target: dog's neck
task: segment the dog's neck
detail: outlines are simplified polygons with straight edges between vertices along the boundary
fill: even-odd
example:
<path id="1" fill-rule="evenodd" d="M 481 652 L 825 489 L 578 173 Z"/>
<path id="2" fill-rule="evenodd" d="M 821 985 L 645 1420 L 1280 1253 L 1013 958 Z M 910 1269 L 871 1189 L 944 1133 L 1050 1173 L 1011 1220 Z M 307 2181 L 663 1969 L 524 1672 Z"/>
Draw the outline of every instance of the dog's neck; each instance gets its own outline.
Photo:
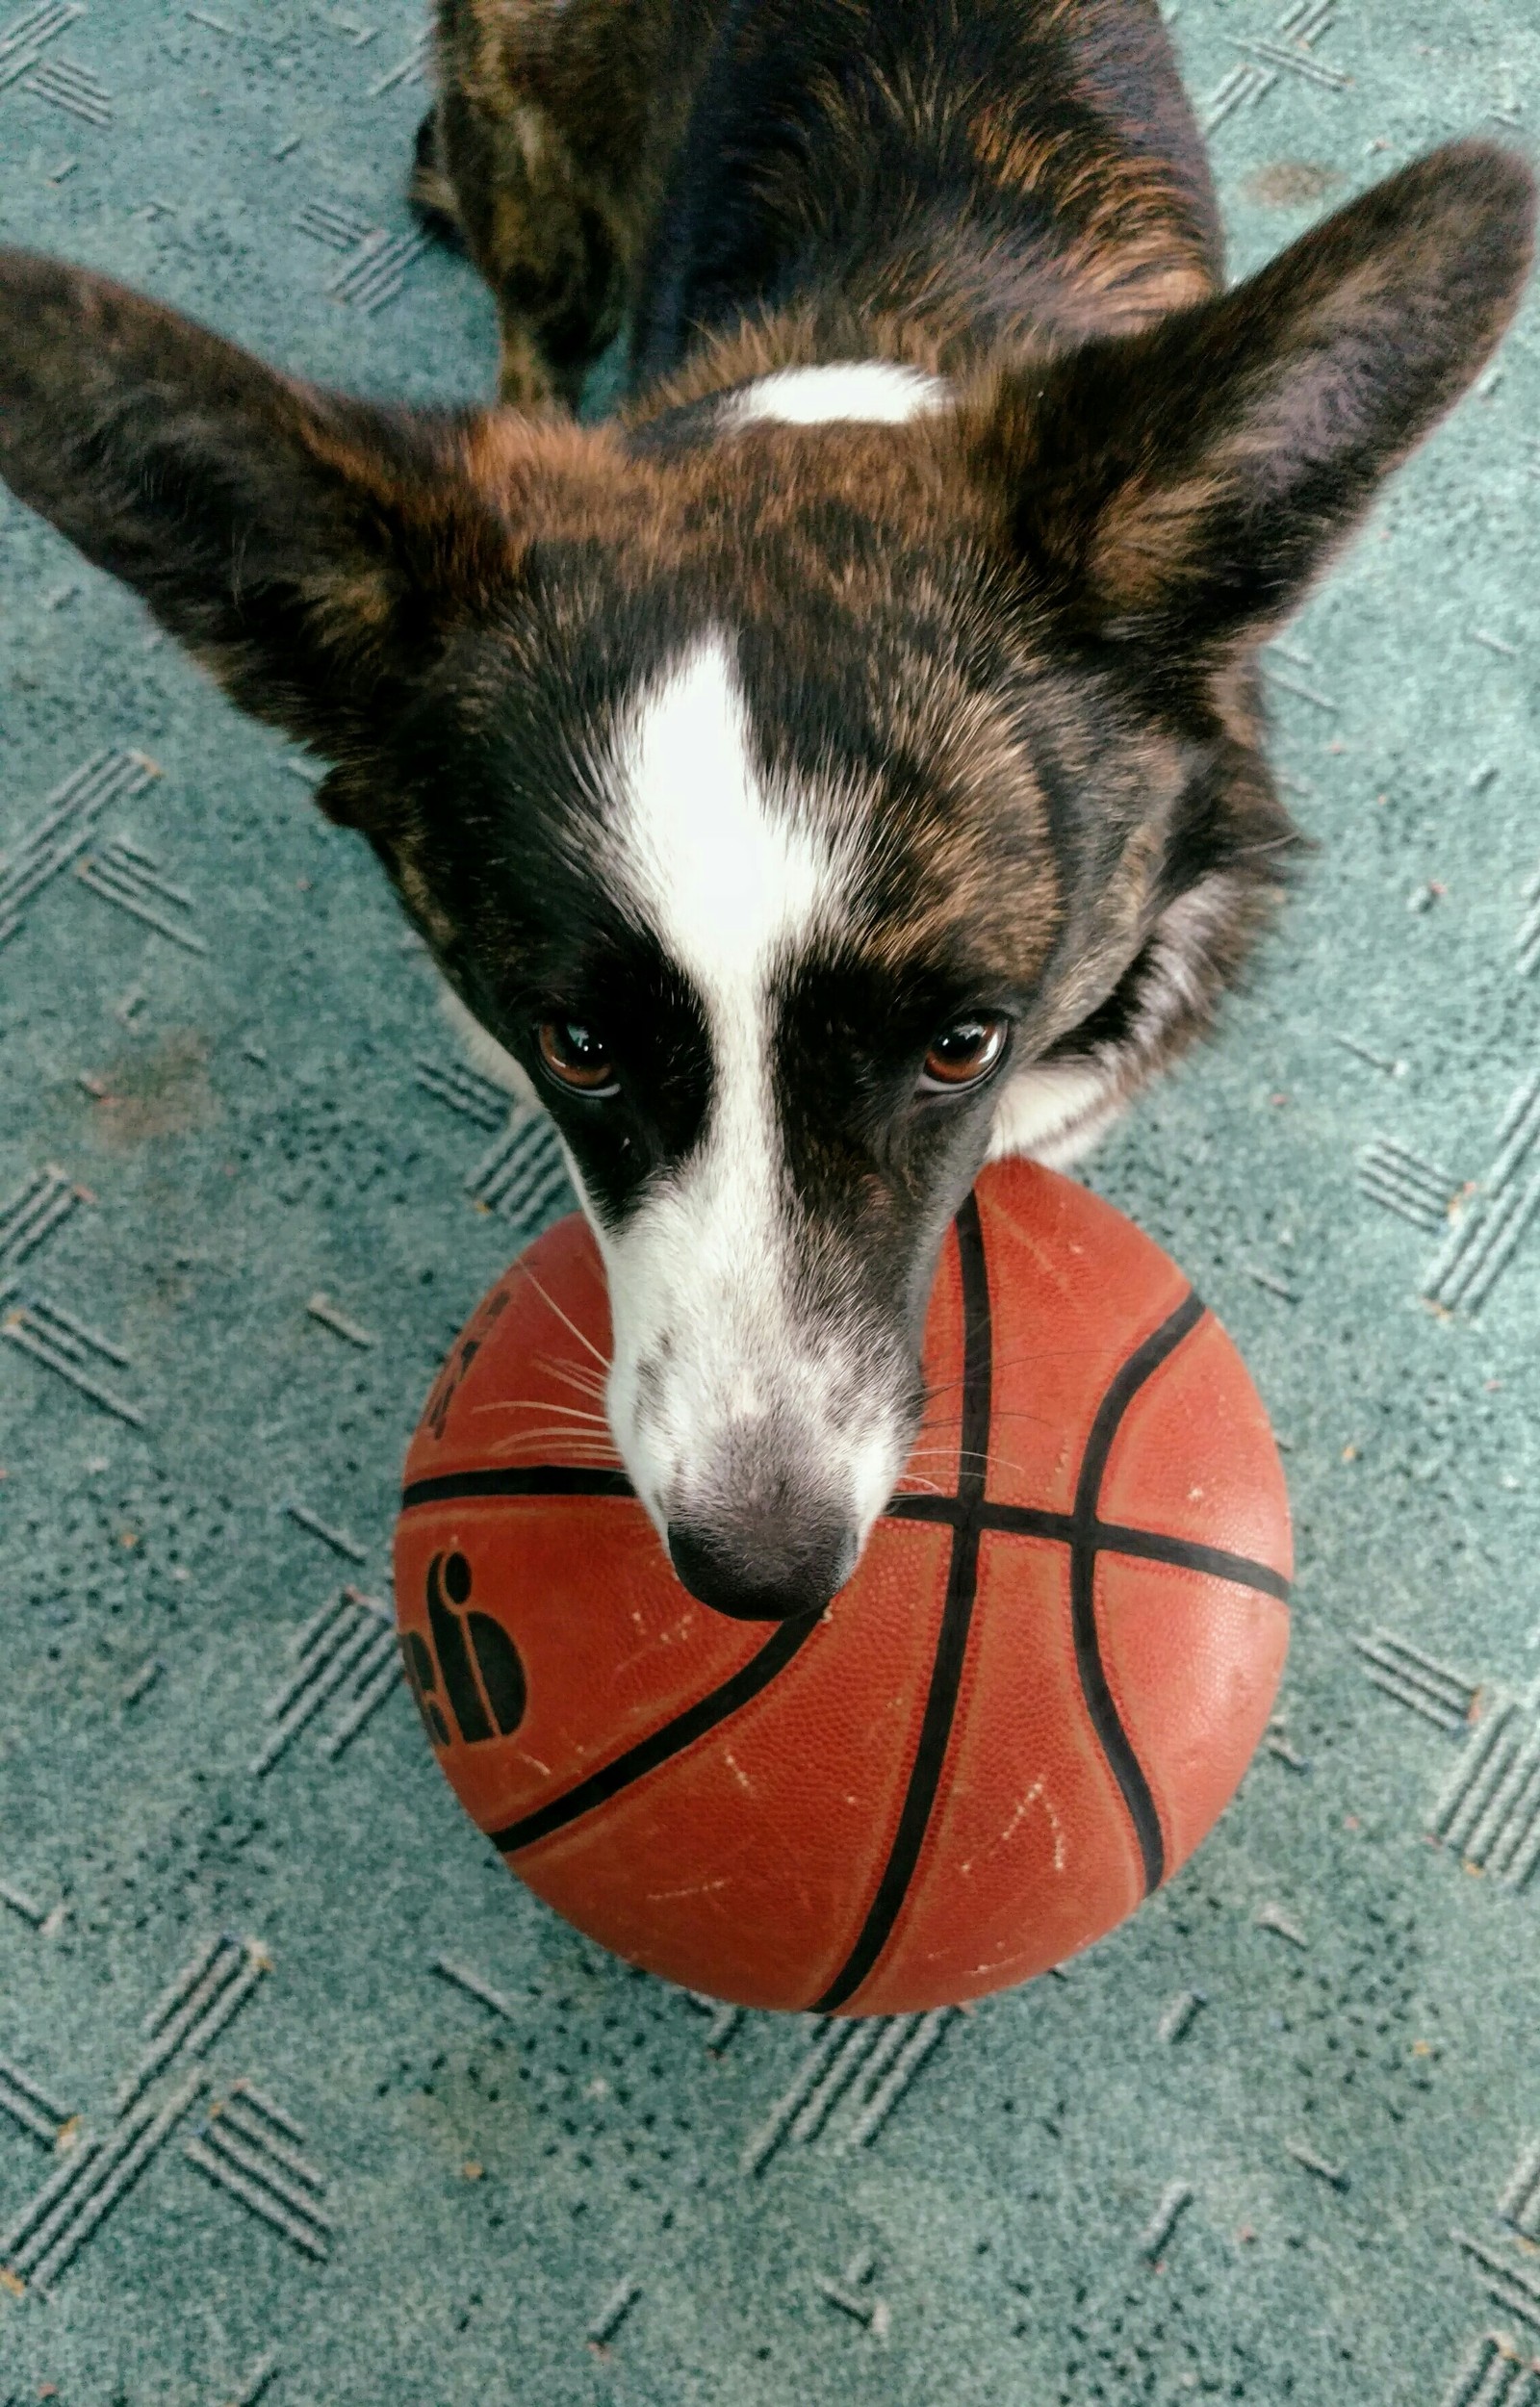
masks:
<path id="1" fill-rule="evenodd" d="M 1090 0 L 1069 32 L 1021 10 L 971 12 L 968 59 L 949 59 L 942 37 L 946 9 L 883 0 L 761 0 L 732 11 L 697 99 L 656 224 L 639 316 L 633 381 L 646 414 L 790 370 L 876 361 L 949 379 L 1004 351 L 1019 361 L 1137 327 L 1216 289 L 1220 245 L 1205 166 L 1159 119 L 1173 69 L 1154 13 L 1121 0 Z"/>

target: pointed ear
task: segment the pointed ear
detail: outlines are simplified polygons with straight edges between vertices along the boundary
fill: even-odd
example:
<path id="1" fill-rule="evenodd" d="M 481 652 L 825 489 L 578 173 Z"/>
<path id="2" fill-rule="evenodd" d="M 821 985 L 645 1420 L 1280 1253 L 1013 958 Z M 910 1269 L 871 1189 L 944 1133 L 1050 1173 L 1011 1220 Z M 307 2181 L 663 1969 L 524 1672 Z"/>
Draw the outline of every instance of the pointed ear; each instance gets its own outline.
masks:
<path id="1" fill-rule="evenodd" d="M 1513 316 L 1530 257 L 1535 194 L 1528 169 L 1513 155 L 1473 141 L 1435 152 L 1341 210 L 1245 284 L 1126 339 L 1092 344 L 1032 376 L 1015 371 L 982 413 L 975 466 L 1008 494 L 1014 539 L 1032 584 L 1088 638 L 1195 646 L 1261 636 L 1295 609 L 1310 580 L 1366 510 L 1379 483 L 1472 381 Z"/>
<path id="2" fill-rule="evenodd" d="M 457 618 L 509 575 L 516 546 L 464 467 L 470 421 L 370 406 L 289 379 L 181 317 L 93 274 L 27 253 L 0 252 L 0 476 L 94 562 L 128 583 L 244 707 L 341 759 L 402 700 Z"/>

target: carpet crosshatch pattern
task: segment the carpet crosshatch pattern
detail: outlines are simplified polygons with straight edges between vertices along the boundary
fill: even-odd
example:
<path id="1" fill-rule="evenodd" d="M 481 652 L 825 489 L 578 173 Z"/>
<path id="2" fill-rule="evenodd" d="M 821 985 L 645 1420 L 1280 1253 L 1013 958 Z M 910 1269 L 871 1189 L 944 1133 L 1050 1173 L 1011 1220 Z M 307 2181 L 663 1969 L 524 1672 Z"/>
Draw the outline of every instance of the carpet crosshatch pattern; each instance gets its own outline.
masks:
<path id="1" fill-rule="evenodd" d="M 126 598 L 7 499 L 0 528 L 0 2401 L 312 2407 L 540 2400 L 543 2407 L 1238 2400 L 1317 2407 L 1538 2407 L 1540 2392 L 1540 1600 L 1533 1565 L 1540 1431 L 1540 859 L 1535 712 L 1540 320 L 1530 300 L 1494 371 L 1410 469 L 1270 662 L 1277 761 L 1320 854 L 1223 1036 L 1103 1148 L 1088 1175 L 1170 1250 L 1241 1344 L 1285 1444 L 1299 1544 L 1295 1643 L 1278 1721 L 1218 1833 L 1138 1917 L 1065 1972 L 968 2012 L 846 2027 L 717 2010 L 608 1960 L 528 1900 L 454 1805 L 400 1682 L 386 1614 L 389 1528 L 404 1443 L 446 1343 L 510 1253 L 568 1202 L 555 1152 L 461 1058 L 427 966 L 360 843 L 320 821 L 293 753 L 230 711 Z M 424 90 L 420 14 L 409 0 L 30 1 L 0 20 L 0 233 L 139 282 L 298 371 L 409 399 L 483 396 L 494 369 L 492 313 L 469 269 L 419 243 L 400 194 Z M 1180 0 L 1168 13 L 1212 141 L 1239 273 L 1350 192 L 1443 138 L 1480 128 L 1527 147 L 1540 115 L 1540 24 L 1527 1 Z"/>

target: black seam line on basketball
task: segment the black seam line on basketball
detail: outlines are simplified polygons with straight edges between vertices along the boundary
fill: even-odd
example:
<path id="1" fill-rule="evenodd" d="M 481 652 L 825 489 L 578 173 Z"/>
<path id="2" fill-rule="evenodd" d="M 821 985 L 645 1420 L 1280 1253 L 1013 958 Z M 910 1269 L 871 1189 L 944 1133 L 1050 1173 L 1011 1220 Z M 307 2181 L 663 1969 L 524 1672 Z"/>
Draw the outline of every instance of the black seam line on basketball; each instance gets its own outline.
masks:
<path id="1" fill-rule="evenodd" d="M 1282 1575 L 1262 1561 L 1168 1533 L 1097 1521 L 1091 1531 L 1097 1553 L 1112 1553 L 1161 1562 L 1202 1573 L 1289 1602 L 1292 1583 Z M 1079 1526 L 1072 1516 L 1036 1507 L 1014 1506 L 986 1501 L 975 1513 L 982 1531 L 1032 1537 L 1072 1545 Z M 960 1513 L 955 1498 L 926 1496 L 894 1499 L 884 1518 L 947 1525 L 955 1524 Z"/>
<path id="2" fill-rule="evenodd" d="M 624 1472 L 581 1469 L 557 1464 L 509 1469 L 492 1469 L 439 1475 L 413 1481 L 402 1490 L 401 1510 L 436 1502 L 493 1498 L 544 1497 L 634 1497 L 634 1489 Z"/>
<path id="3" fill-rule="evenodd" d="M 1096 1523 L 1092 1533 L 1096 1553 L 1108 1553 L 1167 1564 L 1206 1574 L 1236 1585 L 1253 1589 L 1288 1604 L 1292 1585 L 1288 1578 L 1264 1563 L 1210 1546 L 1138 1528 Z"/>
<path id="4" fill-rule="evenodd" d="M 1095 1573 L 1098 1549 L 1097 1505 L 1101 1482 L 1115 1439 L 1137 1393 L 1204 1317 L 1205 1307 L 1193 1292 L 1124 1363 L 1102 1397 L 1088 1439 L 1077 1483 L 1070 1559 L 1071 1620 L 1079 1679 L 1091 1722 L 1129 1811 L 1142 1859 L 1146 1895 L 1158 1887 L 1165 1872 L 1165 1842 L 1148 1780 L 1117 1711 L 1101 1655 L 1095 1614 Z"/>
<path id="5" fill-rule="evenodd" d="M 725 1682 L 583 1780 L 531 1813 L 487 1836 L 505 1856 L 523 1850 L 605 1803 L 638 1780 L 685 1750 L 757 1696 L 792 1660 L 819 1626 L 821 1613 L 780 1623 L 769 1640 Z"/>
<path id="6" fill-rule="evenodd" d="M 1008 1530 L 1014 1533 L 1067 1543 L 1076 1528 L 1071 1515 L 1039 1507 L 1003 1505 L 985 1500 L 970 1503 L 955 1496 L 901 1495 L 885 1507 L 884 1519 L 956 1526 L 965 1513 L 976 1519 L 982 1528 Z"/>
<path id="7" fill-rule="evenodd" d="M 520 1497 L 634 1498 L 634 1490 L 623 1472 L 555 1465 L 450 1473 L 413 1482 L 402 1492 L 402 1510 L 437 1502 Z M 1097 1523 L 1093 1533 L 1096 1549 L 1171 1563 L 1262 1591 L 1287 1603 L 1291 1583 L 1271 1568 L 1254 1560 L 1164 1533 Z M 1073 1516 L 1035 1507 L 962 1502 L 957 1497 L 895 1496 L 881 1518 L 956 1526 L 965 1511 L 973 1514 L 982 1529 L 1072 1543 L 1077 1527 Z"/>
<path id="8" fill-rule="evenodd" d="M 991 1410 L 992 1338 L 987 1260 L 977 1199 L 970 1192 L 956 1217 L 963 1313 L 962 1392 L 958 1520 L 954 1527 L 947 1588 L 920 1731 L 892 1844 L 868 1913 L 847 1959 L 812 2010 L 829 2013 L 847 2002 L 870 1973 L 887 1941 L 910 1886 L 932 1812 L 954 1720 L 975 1601 L 980 1530 L 976 1513 L 984 1498 Z"/>

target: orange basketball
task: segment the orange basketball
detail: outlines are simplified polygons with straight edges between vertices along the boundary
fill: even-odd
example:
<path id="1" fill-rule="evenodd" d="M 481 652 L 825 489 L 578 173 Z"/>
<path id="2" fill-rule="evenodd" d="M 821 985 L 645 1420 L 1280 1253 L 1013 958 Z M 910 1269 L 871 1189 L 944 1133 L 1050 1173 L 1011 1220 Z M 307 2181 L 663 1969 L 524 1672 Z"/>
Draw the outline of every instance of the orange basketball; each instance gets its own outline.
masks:
<path id="1" fill-rule="evenodd" d="M 901 1484 L 851 1580 L 822 1615 L 764 1625 L 726 1618 L 688 1596 L 622 1472 L 543 1442 L 528 1401 L 568 1404 L 610 1345 L 604 1279 L 591 1235 L 576 1216 L 542 1235 L 487 1296 L 450 1355 L 411 1447 L 396 1544 L 398 1611 L 408 1674 L 438 1756 L 465 1807 L 534 1892 L 619 1955 L 691 1988 L 757 2007 L 888 2014 L 965 2000 L 1038 1974 L 1108 1932 L 1193 1852 L 1232 1794 L 1264 1730 L 1286 1653 L 1291 1547 L 1286 1488 L 1264 1409 L 1233 1344 L 1168 1259 L 1117 1212 L 1060 1175 L 1019 1162 L 987 1169 L 948 1234 L 928 1315 L 924 1369 L 951 1405 L 942 1436 L 928 1428 L 923 1481 Z"/>

